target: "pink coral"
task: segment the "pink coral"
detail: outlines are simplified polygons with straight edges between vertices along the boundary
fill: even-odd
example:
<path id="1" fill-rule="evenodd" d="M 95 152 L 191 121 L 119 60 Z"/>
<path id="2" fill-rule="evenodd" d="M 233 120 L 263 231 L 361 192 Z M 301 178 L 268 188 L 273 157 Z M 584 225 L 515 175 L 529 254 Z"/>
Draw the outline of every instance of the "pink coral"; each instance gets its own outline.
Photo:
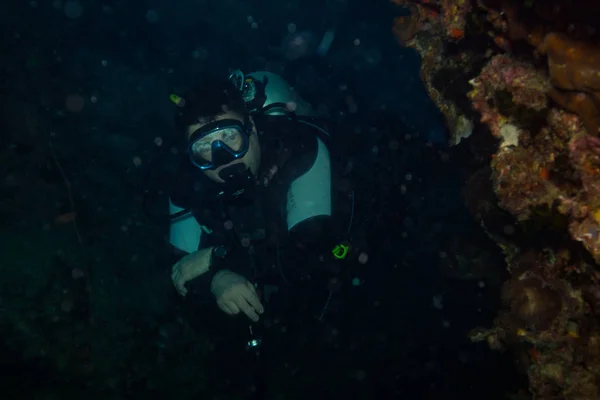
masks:
<path id="1" fill-rule="evenodd" d="M 571 157 L 574 165 L 579 171 L 583 186 L 589 196 L 594 197 L 600 196 L 600 138 L 589 135 L 581 135 L 572 139 L 569 144 L 569 148 L 571 152 Z"/>
<path id="2" fill-rule="evenodd" d="M 500 130 L 503 124 L 510 120 L 517 106 L 536 111 L 540 111 L 546 109 L 548 105 L 547 93 L 550 87 L 545 76 L 529 64 L 515 60 L 508 55 L 497 55 L 491 59 L 481 72 L 479 76 L 472 81 L 473 89 L 469 94 L 473 104 L 473 108 L 481 114 L 481 122 L 486 123 L 494 136 L 500 137 Z M 503 94 L 509 94 L 508 98 Z"/>

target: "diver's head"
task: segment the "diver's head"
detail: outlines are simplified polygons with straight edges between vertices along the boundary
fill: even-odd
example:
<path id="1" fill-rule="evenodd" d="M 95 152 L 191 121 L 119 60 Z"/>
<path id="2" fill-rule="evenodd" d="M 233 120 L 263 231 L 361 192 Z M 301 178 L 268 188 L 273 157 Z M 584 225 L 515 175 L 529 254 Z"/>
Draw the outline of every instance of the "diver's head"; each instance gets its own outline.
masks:
<path id="1" fill-rule="evenodd" d="M 229 80 L 208 80 L 192 90 L 184 97 L 185 101 L 184 105 L 180 107 L 176 119 L 176 124 L 182 135 L 187 154 L 191 163 L 203 171 L 206 176 L 219 183 L 225 183 L 234 175 L 249 171 L 256 177 L 260 162 L 260 148 L 255 125 L 250 116 L 241 94 Z"/>
<path id="2" fill-rule="evenodd" d="M 187 141 L 187 153 L 192 164 L 201 169 L 208 178 L 220 183 L 225 183 L 227 171 L 241 171 L 249 169 L 255 177 L 260 163 L 260 148 L 255 126 L 251 118 L 228 110 L 209 119 L 200 119 L 195 123 L 188 126 L 185 133 Z M 244 165 L 242 169 L 239 164 Z"/>

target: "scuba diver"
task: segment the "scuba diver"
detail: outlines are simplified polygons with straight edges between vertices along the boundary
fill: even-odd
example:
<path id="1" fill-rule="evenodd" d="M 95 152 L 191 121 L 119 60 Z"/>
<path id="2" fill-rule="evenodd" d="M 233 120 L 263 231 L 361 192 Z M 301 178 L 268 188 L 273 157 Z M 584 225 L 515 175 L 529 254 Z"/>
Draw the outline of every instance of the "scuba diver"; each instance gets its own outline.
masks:
<path id="1" fill-rule="evenodd" d="M 201 296 L 213 294 L 219 309 L 232 316 L 242 313 L 255 323 L 270 305 L 268 294 L 284 286 L 305 288 L 310 291 L 316 281 L 322 290 L 336 273 L 335 264 L 345 257 L 349 249 L 345 239 L 349 222 L 343 221 L 334 214 L 333 163 L 330 157 L 329 134 L 311 106 L 305 101 L 278 75 L 267 72 L 257 72 L 245 75 L 240 71 L 235 71 L 226 79 L 207 79 L 183 96 L 171 95 L 171 99 L 178 107 L 175 119 L 179 137 L 186 150 L 182 165 L 173 181 L 170 193 L 170 243 L 183 255 L 172 267 L 172 282 L 179 294 L 185 296 L 191 291 Z M 324 314 L 329 300 L 320 302 Z M 248 347 L 258 342 L 250 340 Z"/>

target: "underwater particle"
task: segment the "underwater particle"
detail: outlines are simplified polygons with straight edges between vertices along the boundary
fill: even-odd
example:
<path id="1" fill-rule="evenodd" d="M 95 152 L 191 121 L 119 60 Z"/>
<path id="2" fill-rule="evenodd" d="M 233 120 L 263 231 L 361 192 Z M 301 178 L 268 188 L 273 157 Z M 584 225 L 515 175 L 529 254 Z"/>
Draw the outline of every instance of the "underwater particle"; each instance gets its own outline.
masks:
<path id="1" fill-rule="evenodd" d="M 142 161 L 140 157 L 138 156 L 134 156 L 132 160 L 133 164 L 137 167 L 140 167 L 142 165 Z"/>
<path id="2" fill-rule="evenodd" d="M 438 295 L 434 295 L 432 299 L 432 304 L 434 308 L 438 310 L 442 310 L 443 308 L 443 295 L 441 294 L 436 294 Z"/>
<path id="3" fill-rule="evenodd" d="M 101 60 L 101 65 L 104 67 L 106 67 L 108 64 L 107 60 Z"/>
<path id="4" fill-rule="evenodd" d="M 348 112 L 351 114 L 355 114 L 358 110 L 358 105 L 357 107 L 356 103 L 350 103 L 348 106 Z"/>
<path id="5" fill-rule="evenodd" d="M 412 175 L 411 173 L 407 173 L 406 175 L 405 173 L 405 180 L 410 181 L 412 180 Z"/>
<path id="6" fill-rule="evenodd" d="M 83 108 L 85 104 L 85 100 L 82 95 L 76 94 L 72 94 L 68 95 L 65 101 L 65 106 L 68 111 L 73 112 L 80 112 Z"/>
<path id="7" fill-rule="evenodd" d="M 405 194 L 407 191 L 407 186 L 403 184 L 401 185 L 400 186 L 400 190 L 401 194 Z"/>
<path id="8" fill-rule="evenodd" d="M 356 277 L 352 279 L 352 285 L 356 287 L 361 285 L 362 284 L 362 280 L 360 278 Z"/>
<path id="9" fill-rule="evenodd" d="M 364 54 L 364 58 L 366 62 L 372 65 L 374 65 L 379 64 L 382 58 L 382 55 L 380 50 L 376 48 L 375 48 L 367 50 Z"/>
<path id="10" fill-rule="evenodd" d="M 241 241 L 241 245 L 246 248 L 250 246 L 250 239 L 248 238 L 242 238 Z"/>
<path id="11" fill-rule="evenodd" d="M 252 24 L 254 22 L 254 18 L 253 17 L 249 15 L 248 17 L 247 15 L 247 22 L 248 24 Z"/>
<path id="12" fill-rule="evenodd" d="M 332 292 L 336 292 L 339 291 L 342 285 L 340 280 L 338 278 L 334 277 L 328 280 L 327 289 Z"/>
<path id="13" fill-rule="evenodd" d="M 292 34 L 296 32 L 297 27 L 296 24 L 292 23 L 289 23 L 287 26 L 288 33 Z"/>
<path id="14" fill-rule="evenodd" d="M 97 96 L 92 95 L 90 98 L 90 101 L 95 104 L 95 102 L 96 104 L 98 100 Z"/>
<path id="15" fill-rule="evenodd" d="M 314 47 L 316 40 L 313 34 L 307 31 L 297 32 L 289 34 L 283 39 L 281 47 L 286 58 L 291 61 L 301 58 L 309 54 Z"/>
<path id="16" fill-rule="evenodd" d="M 368 258 L 369 258 L 367 253 L 363 252 L 359 254 L 358 260 L 360 264 L 366 264 L 368 262 Z"/>
<path id="17" fill-rule="evenodd" d="M 224 226 L 226 230 L 230 230 L 233 229 L 233 222 L 231 220 L 227 220 L 226 222 L 225 220 Z"/>
<path id="18" fill-rule="evenodd" d="M 192 58 L 200 60 L 204 60 L 208 57 L 208 53 L 207 50 L 201 47 L 199 47 L 192 52 Z"/>
<path id="19" fill-rule="evenodd" d="M 355 38 L 353 42 L 353 43 L 355 46 L 359 46 L 360 44 L 361 43 L 359 38 Z"/>
<path id="20" fill-rule="evenodd" d="M 70 299 L 64 299 L 61 303 L 61 310 L 66 313 L 68 313 L 72 311 L 74 307 L 74 304 L 72 300 Z"/>
<path id="21" fill-rule="evenodd" d="M 399 149 L 400 145 L 398 141 L 394 139 L 390 141 L 388 145 L 390 150 L 393 151 L 397 151 Z"/>
<path id="22" fill-rule="evenodd" d="M 61 10 L 63 8 L 63 4 L 61 0 L 54 0 L 52 4 L 53 8 L 56 10 Z"/>
<path id="23" fill-rule="evenodd" d="M 146 21 L 151 24 L 157 23 L 160 19 L 160 17 L 157 11 L 151 9 L 147 11 L 146 16 Z"/>
<path id="24" fill-rule="evenodd" d="M 371 150 L 371 151 L 374 155 L 378 155 L 379 151 L 379 150 L 378 146 L 373 146 Z"/>
<path id="25" fill-rule="evenodd" d="M 332 43 L 335 38 L 335 31 L 332 29 L 330 29 L 325 32 L 317 48 L 316 53 L 321 56 L 325 56 L 330 48 Z"/>
<path id="26" fill-rule="evenodd" d="M 357 370 L 355 373 L 355 377 L 357 381 L 363 381 L 366 377 L 366 372 L 363 370 Z"/>
<path id="27" fill-rule="evenodd" d="M 252 30 L 253 29 L 257 29 L 258 28 L 258 24 L 257 22 L 253 22 L 251 25 Z"/>
<path id="28" fill-rule="evenodd" d="M 478 283 L 478 287 L 482 289 L 485 287 L 485 282 L 483 281 L 479 281 Z"/>
<path id="29" fill-rule="evenodd" d="M 161 147 L 163 143 L 163 139 L 160 137 L 158 136 L 154 138 L 154 143 L 157 147 Z"/>
<path id="30" fill-rule="evenodd" d="M 69 0 L 71 1 L 66 1 L 63 8 L 65 16 L 70 19 L 76 19 L 82 16 L 83 12 L 83 8 L 79 1 Z"/>
<path id="31" fill-rule="evenodd" d="M 447 328 L 446 329 L 450 327 L 451 325 L 450 321 L 446 320 L 443 320 L 442 323 L 443 328 Z"/>
<path id="32" fill-rule="evenodd" d="M 76 280 L 84 277 L 85 275 L 85 273 L 82 269 L 78 268 L 73 268 L 71 272 L 71 277 Z"/>
<path id="33" fill-rule="evenodd" d="M 435 124 L 428 127 L 424 133 L 425 139 L 430 145 L 437 145 L 442 146 L 448 143 L 448 136 L 447 129 L 444 124 Z"/>

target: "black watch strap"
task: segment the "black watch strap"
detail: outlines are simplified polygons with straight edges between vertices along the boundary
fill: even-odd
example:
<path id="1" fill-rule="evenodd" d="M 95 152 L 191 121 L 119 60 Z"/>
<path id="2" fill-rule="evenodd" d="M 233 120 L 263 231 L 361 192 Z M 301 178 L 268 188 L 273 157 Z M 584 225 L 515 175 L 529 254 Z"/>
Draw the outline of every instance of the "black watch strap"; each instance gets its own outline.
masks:
<path id="1" fill-rule="evenodd" d="M 228 253 L 228 249 L 224 246 L 214 246 L 212 250 L 209 271 L 214 272 L 224 268 L 224 261 Z"/>

